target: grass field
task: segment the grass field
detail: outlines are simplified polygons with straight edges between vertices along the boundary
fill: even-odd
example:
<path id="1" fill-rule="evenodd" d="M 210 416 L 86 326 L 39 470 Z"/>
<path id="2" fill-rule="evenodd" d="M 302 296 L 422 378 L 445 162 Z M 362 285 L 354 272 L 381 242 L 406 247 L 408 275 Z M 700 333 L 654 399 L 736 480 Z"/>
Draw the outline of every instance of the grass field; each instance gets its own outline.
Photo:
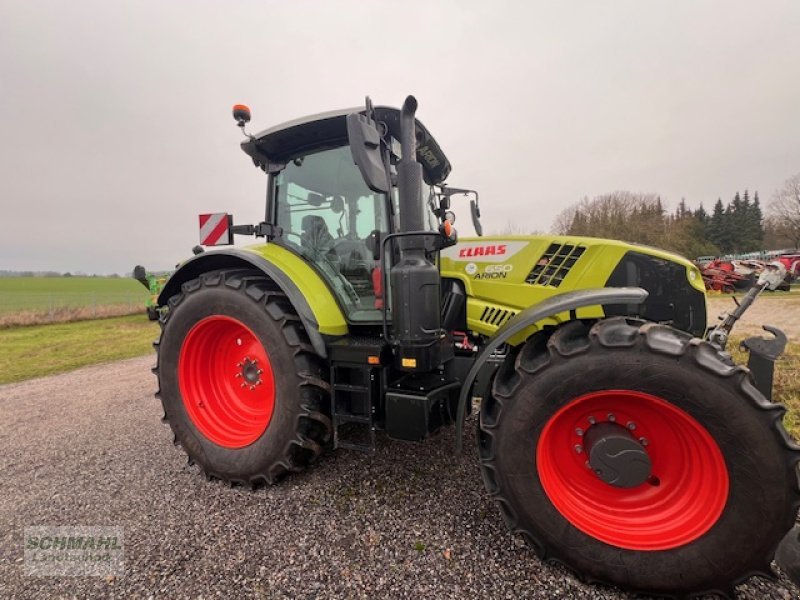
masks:
<path id="1" fill-rule="evenodd" d="M 133 357 L 153 352 L 152 343 L 158 335 L 158 325 L 141 315 L 36 326 L 17 327 L 0 331 L 0 384 L 13 382 L 68 371 L 87 365 Z"/>
<path id="2" fill-rule="evenodd" d="M 86 277 L 1 277 L 0 282 L 0 313 L 24 310 L 48 309 L 52 306 L 83 306 L 134 303 L 142 303 L 148 295 L 147 290 L 138 282 L 130 278 Z"/>
<path id="3" fill-rule="evenodd" d="M 61 322 L 129 314 L 143 311 L 148 292 L 141 284 L 129 278 L 85 277 L 1 277 L 0 282 L 0 327 Z"/>

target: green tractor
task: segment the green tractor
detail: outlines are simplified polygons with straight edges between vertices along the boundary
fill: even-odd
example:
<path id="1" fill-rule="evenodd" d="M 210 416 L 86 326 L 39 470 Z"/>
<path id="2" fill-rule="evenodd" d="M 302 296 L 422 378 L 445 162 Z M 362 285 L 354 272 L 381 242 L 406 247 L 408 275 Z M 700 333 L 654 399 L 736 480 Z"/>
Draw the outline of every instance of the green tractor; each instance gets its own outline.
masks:
<path id="1" fill-rule="evenodd" d="M 145 303 L 146 314 L 149 320 L 155 321 L 159 319 L 159 315 L 158 298 L 169 276 L 167 273 L 153 273 L 147 272 L 144 266 L 136 265 L 133 271 L 132 277 L 143 285 L 148 290 L 149 295 Z"/>
<path id="2" fill-rule="evenodd" d="M 733 586 L 754 574 L 768 575 L 777 544 L 794 523 L 800 498 L 797 468 L 800 451 L 782 428 L 783 406 L 771 403 L 772 366 L 786 338 L 750 339 L 751 368 L 735 365 L 724 349 L 731 326 L 765 283 L 717 328 L 707 329 L 704 283 L 698 269 L 686 259 L 652 248 L 602 239 L 553 236 L 482 237 L 477 193 L 469 207 L 479 237 L 457 240 L 451 199 L 471 191 L 444 185 L 452 167 L 436 140 L 415 116 L 416 100 L 409 96 L 401 109 L 372 105 L 302 118 L 253 135 L 245 133 L 250 109 L 236 105 L 233 114 L 244 135 L 243 150 L 266 175 L 266 211 L 263 223 L 236 226 L 228 214 L 200 215 L 202 245 L 230 245 L 235 234 L 260 236 L 264 244 L 199 251 L 170 275 L 158 299 L 162 331 L 157 347 L 158 394 L 176 441 L 207 476 L 242 485 L 271 484 L 310 465 L 326 450 L 339 448 L 373 452 L 377 430 L 396 440 L 422 441 L 443 426 L 454 423 L 460 450 L 464 420 L 480 397 L 477 437 L 484 483 L 510 529 L 522 535 L 542 559 L 566 564 L 583 579 L 662 595 L 733 594 Z"/>

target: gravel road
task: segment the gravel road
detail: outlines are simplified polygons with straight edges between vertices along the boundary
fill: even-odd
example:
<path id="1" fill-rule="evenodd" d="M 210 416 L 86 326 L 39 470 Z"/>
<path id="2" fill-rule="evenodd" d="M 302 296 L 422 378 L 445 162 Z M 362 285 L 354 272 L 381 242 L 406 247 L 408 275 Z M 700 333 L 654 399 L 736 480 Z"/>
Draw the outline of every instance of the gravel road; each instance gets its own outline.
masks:
<path id="1" fill-rule="evenodd" d="M 380 438 L 377 454 L 371 458 L 343 450 L 327 455 L 307 473 L 289 478 L 276 487 L 252 491 L 206 481 L 171 443 L 171 433 L 160 421 L 161 412 L 152 394 L 155 383 L 149 369 L 153 357 L 143 357 L 0 387 L 0 598 L 67 597 L 216 598 L 349 597 L 434 598 L 631 598 L 612 589 L 585 586 L 561 568 L 543 565 L 521 540 L 506 532 L 496 508 L 483 491 L 473 444 L 459 457 L 453 457 L 451 430 L 422 444 L 407 444 Z M 23 562 L 23 527 L 37 525 L 112 525 L 124 528 L 125 575 L 118 577 L 34 577 L 25 574 Z M 799 598 L 800 591 L 784 580 L 774 582 L 752 579 L 738 588 L 740 598 Z"/>

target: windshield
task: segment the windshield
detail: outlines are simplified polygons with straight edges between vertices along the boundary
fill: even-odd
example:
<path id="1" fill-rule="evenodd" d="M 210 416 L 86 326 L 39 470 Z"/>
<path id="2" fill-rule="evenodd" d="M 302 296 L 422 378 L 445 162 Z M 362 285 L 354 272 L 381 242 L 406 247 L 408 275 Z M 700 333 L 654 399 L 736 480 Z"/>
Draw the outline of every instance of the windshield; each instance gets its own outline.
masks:
<path id="1" fill-rule="evenodd" d="M 435 213 L 438 205 L 434 187 L 429 185 L 423 181 L 422 184 L 422 198 L 424 206 L 424 224 L 427 229 L 433 231 L 438 231 L 439 221 Z M 399 199 L 399 193 L 397 187 L 392 187 L 392 196 L 395 214 L 400 214 Z"/>
<path id="2" fill-rule="evenodd" d="M 352 321 L 369 321 L 381 319 L 381 299 L 376 295 L 375 270 L 379 265 L 376 248 L 377 233 L 389 231 L 385 196 L 373 192 L 367 187 L 354 163 L 349 146 L 314 152 L 294 159 L 276 176 L 275 195 L 276 224 L 283 230 L 276 240 L 307 258 L 329 283 Z"/>

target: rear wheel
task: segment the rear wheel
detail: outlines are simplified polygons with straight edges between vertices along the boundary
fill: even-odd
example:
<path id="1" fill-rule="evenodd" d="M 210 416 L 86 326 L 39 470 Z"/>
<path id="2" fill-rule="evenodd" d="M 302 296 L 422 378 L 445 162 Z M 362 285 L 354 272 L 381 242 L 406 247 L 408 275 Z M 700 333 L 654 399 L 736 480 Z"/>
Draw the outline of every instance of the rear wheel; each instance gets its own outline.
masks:
<path id="1" fill-rule="evenodd" d="M 711 591 L 732 596 L 734 585 L 753 574 L 771 574 L 769 564 L 779 541 L 794 522 L 798 504 L 797 474 L 798 448 L 788 438 L 780 422 L 784 407 L 768 403 L 752 384 L 746 370 L 734 366 L 708 344 L 665 326 L 617 318 L 600 321 L 591 327 L 579 322 L 569 323 L 548 337 L 540 332 L 502 367 L 480 415 L 480 453 L 486 489 L 495 497 L 509 526 L 524 535 L 542 558 L 566 564 L 586 580 L 610 583 L 631 590 L 681 596 Z"/>
<path id="2" fill-rule="evenodd" d="M 292 306 L 272 281 L 261 275 L 247 270 L 224 270 L 208 273 L 183 285 L 181 293 L 171 299 L 160 340 L 157 344 L 159 392 L 165 415 L 177 441 L 207 475 L 227 481 L 247 484 L 272 483 L 287 473 L 299 471 L 319 456 L 331 435 L 325 363 L 314 354 L 304 329 Z"/>

